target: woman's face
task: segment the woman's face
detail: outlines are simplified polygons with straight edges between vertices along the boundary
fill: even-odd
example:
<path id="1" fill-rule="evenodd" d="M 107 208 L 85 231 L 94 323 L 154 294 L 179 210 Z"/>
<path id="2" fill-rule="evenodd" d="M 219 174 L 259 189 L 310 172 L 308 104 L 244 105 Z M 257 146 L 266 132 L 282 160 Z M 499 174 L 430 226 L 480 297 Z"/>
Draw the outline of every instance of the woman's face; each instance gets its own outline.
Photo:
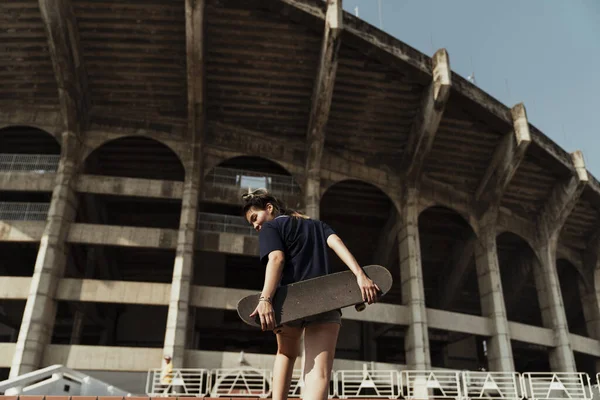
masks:
<path id="1" fill-rule="evenodd" d="M 273 210 L 273 206 L 269 203 L 264 210 L 260 209 L 256 207 L 251 207 L 246 213 L 246 219 L 254 228 L 258 233 L 265 222 L 272 221 L 274 217 Z"/>

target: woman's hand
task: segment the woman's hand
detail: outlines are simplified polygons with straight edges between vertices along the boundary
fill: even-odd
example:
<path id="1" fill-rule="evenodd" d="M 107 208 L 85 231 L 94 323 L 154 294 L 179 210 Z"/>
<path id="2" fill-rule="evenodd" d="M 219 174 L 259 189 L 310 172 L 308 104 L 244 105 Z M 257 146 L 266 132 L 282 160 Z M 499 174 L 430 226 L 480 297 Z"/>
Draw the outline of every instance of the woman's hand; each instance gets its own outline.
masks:
<path id="1" fill-rule="evenodd" d="M 357 276 L 357 282 L 361 290 L 362 294 L 363 301 L 365 301 L 369 304 L 372 304 L 377 301 L 378 295 L 380 291 L 379 287 L 369 278 L 363 273 Z"/>
<path id="2" fill-rule="evenodd" d="M 252 318 L 258 314 L 260 318 L 261 326 L 262 331 L 273 330 L 275 329 L 275 316 L 273 308 L 271 302 L 266 300 L 260 300 L 256 308 L 250 316 Z"/>

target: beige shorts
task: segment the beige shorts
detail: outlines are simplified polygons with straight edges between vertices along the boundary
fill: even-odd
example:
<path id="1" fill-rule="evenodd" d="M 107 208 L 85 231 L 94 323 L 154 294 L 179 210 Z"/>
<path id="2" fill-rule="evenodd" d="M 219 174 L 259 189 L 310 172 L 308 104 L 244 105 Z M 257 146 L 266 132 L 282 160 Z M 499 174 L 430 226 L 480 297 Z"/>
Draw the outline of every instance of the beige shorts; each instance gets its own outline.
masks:
<path id="1" fill-rule="evenodd" d="M 308 317 L 303 319 L 294 321 L 286 324 L 285 325 L 292 327 L 301 327 L 303 328 L 309 325 L 315 324 L 326 323 L 336 323 L 342 326 L 342 313 L 340 309 L 338 309 Z"/>

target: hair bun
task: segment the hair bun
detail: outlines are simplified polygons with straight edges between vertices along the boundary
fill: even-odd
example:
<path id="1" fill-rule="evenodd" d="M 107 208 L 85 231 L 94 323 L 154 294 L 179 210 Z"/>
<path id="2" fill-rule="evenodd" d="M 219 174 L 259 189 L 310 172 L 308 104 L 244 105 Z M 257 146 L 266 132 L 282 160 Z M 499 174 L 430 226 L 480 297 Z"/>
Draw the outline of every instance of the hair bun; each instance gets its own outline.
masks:
<path id="1" fill-rule="evenodd" d="M 251 190 L 249 189 L 248 193 L 246 193 L 242 194 L 242 199 L 246 202 L 248 202 L 255 198 L 255 197 L 268 195 L 268 191 L 264 188 L 260 188 L 253 191 L 249 191 Z"/>

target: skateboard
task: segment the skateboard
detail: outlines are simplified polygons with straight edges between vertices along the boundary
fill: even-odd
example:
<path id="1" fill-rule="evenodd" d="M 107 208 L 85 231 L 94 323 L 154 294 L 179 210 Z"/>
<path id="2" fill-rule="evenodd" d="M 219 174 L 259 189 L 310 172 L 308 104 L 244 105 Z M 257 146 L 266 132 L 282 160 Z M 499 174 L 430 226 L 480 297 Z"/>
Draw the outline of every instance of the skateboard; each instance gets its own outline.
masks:
<path id="1" fill-rule="evenodd" d="M 279 287 L 274 296 L 272 302 L 275 313 L 276 324 L 278 327 L 284 324 L 310 316 L 354 305 L 358 312 L 364 310 L 367 305 L 363 301 L 360 289 L 356 281 L 356 277 L 352 271 L 347 271 L 335 273 Z M 392 275 L 385 267 L 377 265 L 369 265 L 362 268 L 367 276 L 377 284 L 381 291 L 378 298 L 380 298 L 388 292 L 392 285 Z M 237 305 L 238 316 L 247 324 L 259 328 L 261 327 L 259 316 L 250 319 L 249 315 L 255 310 L 259 300 L 260 293 L 242 298 Z"/>

